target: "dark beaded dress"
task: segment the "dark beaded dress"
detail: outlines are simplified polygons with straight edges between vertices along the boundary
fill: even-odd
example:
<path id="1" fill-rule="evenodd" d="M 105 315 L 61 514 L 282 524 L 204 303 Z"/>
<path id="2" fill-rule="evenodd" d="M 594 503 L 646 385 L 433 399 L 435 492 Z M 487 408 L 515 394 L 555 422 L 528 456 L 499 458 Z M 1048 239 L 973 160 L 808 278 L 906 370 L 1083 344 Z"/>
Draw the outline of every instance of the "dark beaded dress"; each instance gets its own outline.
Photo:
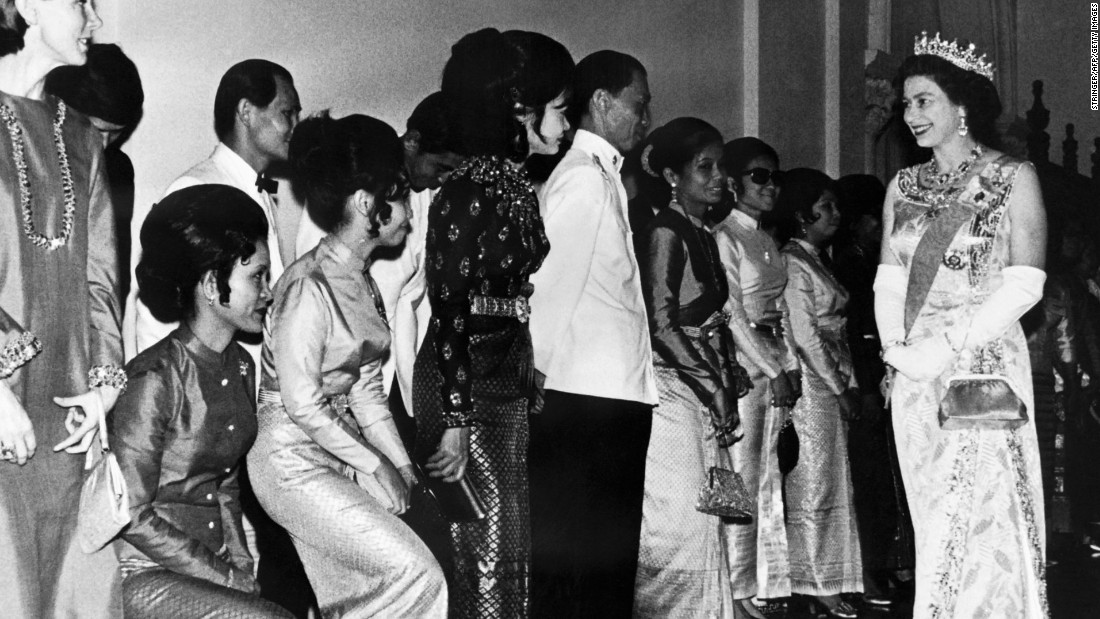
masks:
<path id="1" fill-rule="evenodd" d="M 474 156 L 453 173 L 437 195 L 429 211 L 426 247 L 428 294 L 433 316 L 414 368 L 414 413 L 418 426 L 416 460 L 422 463 L 435 452 L 446 428 L 471 427 L 469 460 L 465 474 L 486 504 L 487 517 L 478 522 L 449 524 L 454 566 L 450 581 L 450 617 L 527 617 L 530 544 L 527 468 L 528 404 L 533 367 L 529 328 L 525 320 L 512 316 L 486 316 L 471 313 L 476 295 L 504 299 L 530 296 L 529 276 L 538 270 L 549 249 L 534 190 L 525 171 L 498 157 Z"/>

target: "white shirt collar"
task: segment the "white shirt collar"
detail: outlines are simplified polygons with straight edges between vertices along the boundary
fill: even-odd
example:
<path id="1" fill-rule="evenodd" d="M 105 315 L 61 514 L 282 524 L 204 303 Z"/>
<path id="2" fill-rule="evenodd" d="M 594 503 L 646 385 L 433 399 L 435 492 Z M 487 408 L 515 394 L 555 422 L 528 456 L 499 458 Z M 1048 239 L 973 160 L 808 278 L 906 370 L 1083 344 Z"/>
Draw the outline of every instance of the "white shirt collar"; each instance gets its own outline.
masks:
<path id="1" fill-rule="evenodd" d="M 618 150 L 603 138 L 587 130 L 577 129 L 574 139 L 573 147 L 596 156 L 606 168 L 610 168 L 619 174 L 623 161 L 623 157 Z"/>
<path id="2" fill-rule="evenodd" d="M 239 186 L 244 187 L 252 187 L 255 191 L 257 175 L 259 171 L 253 169 L 242 157 L 223 142 L 219 142 L 215 148 L 211 157 L 219 161 L 232 175 L 238 179 Z"/>
<path id="3" fill-rule="evenodd" d="M 760 222 L 746 213 L 735 208 L 730 213 L 728 217 L 733 217 L 736 222 L 746 228 L 754 230 L 760 228 Z"/>

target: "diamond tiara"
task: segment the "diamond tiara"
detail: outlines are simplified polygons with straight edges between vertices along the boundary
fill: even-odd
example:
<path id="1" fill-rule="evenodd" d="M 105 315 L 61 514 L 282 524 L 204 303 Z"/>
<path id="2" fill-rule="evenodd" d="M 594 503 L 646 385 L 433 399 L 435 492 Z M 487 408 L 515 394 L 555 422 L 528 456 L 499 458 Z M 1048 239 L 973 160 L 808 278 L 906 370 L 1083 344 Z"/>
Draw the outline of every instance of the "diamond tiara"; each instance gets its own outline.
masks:
<path id="1" fill-rule="evenodd" d="M 926 31 L 922 31 L 922 37 L 915 37 L 914 53 L 918 55 L 926 54 L 938 56 L 948 61 L 961 69 L 974 72 L 992 81 L 994 68 L 992 63 L 985 60 L 986 55 L 977 56 L 975 44 L 971 43 L 964 51 L 957 43 L 957 39 L 949 43 L 941 39 L 937 32 L 934 39 L 929 39 Z"/>

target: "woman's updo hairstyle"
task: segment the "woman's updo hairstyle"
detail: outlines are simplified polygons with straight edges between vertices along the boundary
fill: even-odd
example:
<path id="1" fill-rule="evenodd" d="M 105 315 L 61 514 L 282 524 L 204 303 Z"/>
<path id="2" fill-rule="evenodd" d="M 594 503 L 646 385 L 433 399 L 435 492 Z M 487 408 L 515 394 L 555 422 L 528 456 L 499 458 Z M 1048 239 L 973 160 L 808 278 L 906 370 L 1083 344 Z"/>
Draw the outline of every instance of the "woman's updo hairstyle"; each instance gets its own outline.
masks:
<path id="1" fill-rule="evenodd" d="M 268 231 L 267 220 L 258 204 L 240 189 L 226 185 L 208 184 L 189 187 L 175 191 L 153 206 L 141 229 L 140 238 L 143 250 L 136 272 L 140 298 L 159 321 L 176 322 L 193 317 L 196 287 L 207 272 L 214 272 L 220 303 L 228 303 L 230 296 L 229 279 L 238 260 L 245 262 L 256 252 L 257 243 L 266 242 Z"/>
<path id="2" fill-rule="evenodd" d="M 0 0 L 0 56 L 12 54 L 22 50 L 24 46 L 24 35 L 28 28 L 27 24 L 16 8 L 15 0 Z"/>
<path id="3" fill-rule="evenodd" d="M 779 158 L 774 148 L 758 138 L 754 137 L 742 137 L 729 142 L 724 146 L 722 163 L 727 173 L 733 180 L 734 188 L 740 193 L 744 191 L 743 178 L 742 172 L 746 171 L 750 162 L 759 157 L 766 157 L 771 159 L 778 169 L 779 163 Z"/>
<path id="4" fill-rule="evenodd" d="M 452 48 L 452 53 L 444 68 L 441 90 L 450 107 L 451 125 L 458 133 L 463 156 L 484 155 L 499 156 L 517 162 L 525 160 L 529 151 L 525 127 L 519 117 L 528 112 L 536 113 L 536 127 L 541 124 L 542 108 L 570 86 L 574 64 L 571 55 L 560 43 L 542 34 L 522 31 L 501 32 L 493 28 L 486 28 L 462 37 Z"/>
<path id="5" fill-rule="evenodd" d="M 976 72 L 965 70 L 936 55 L 923 54 L 910 56 L 903 61 L 894 80 L 894 87 L 898 94 L 899 105 L 902 100 L 905 81 L 910 77 L 923 76 L 932 80 L 943 90 L 953 105 L 965 107 L 967 122 L 970 132 L 976 141 L 988 147 L 998 148 L 1000 143 L 996 122 L 1003 110 L 999 96 L 992 81 Z"/>
<path id="6" fill-rule="evenodd" d="M 782 245 L 793 238 L 802 238 L 803 234 L 803 226 L 814 222 L 821 217 L 813 212 L 813 206 L 827 190 L 837 193 L 836 182 L 826 174 L 818 170 L 809 168 L 796 168 L 785 172 L 782 189 L 776 202 L 773 219 L 777 226 L 777 238 Z"/>
<path id="7" fill-rule="evenodd" d="M 372 236 L 377 236 L 380 225 L 389 221 L 391 216 L 390 201 L 403 201 L 409 192 L 404 169 L 404 148 L 395 130 L 384 122 L 373 117 L 355 114 L 334 120 L 326 111 L 303 120 L 295 129 L 289 148 L 289 161 L 292 172 L 294 192 L 304 202 L 312 220 L 327 233 L 335 232 L 346 223 L 346 206 L 348 198 L 361 189 L 374 197 L 374 207 L 370 219 Z"/>
<path id="8" fill-rule="evenodd" d="M 652 204 L 659 207 L 669 205 L 672 195 L 670 185 L 663 175 L 666 168 L 681 176 L 685 174 L 685 170 L 697 154 L 710 145 L 723 146 L 723 137 L 715 127 L 700 119 L 691 117 L 680 117 L 668 122 L 651 133 L 641 154 L 641 164 L 645 174 L 642 189 L 648 193 Z"/>

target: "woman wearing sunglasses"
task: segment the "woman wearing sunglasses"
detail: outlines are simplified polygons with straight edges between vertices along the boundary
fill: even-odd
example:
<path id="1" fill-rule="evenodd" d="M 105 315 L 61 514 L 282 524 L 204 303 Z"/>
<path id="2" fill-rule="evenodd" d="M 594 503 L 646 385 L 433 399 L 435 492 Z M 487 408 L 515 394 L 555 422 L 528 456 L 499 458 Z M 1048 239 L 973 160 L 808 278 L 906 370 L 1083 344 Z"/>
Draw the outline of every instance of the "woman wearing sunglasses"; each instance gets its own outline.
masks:
<path id="1" fill-rule="evenodd" d="M 757 517 L 752 525 L 731 525 L 727 531 L 734 599 L 738 600 L 737 616 L 764 617 L 751 601 L 753 597 L 768 599 L 789 596 L 790 589 L 786 534 L 783 517 L 782 480 L 776 449 L 780 430 L 789 417 L 789 409 L 799 397 L 800 368 L 790 330 L 783 294 L 787 279 L 786 265 L 773 239 L 759 228 L 760 217 L 774 208 L 779 192 L 777 181 L 779 160 L 775 150 L 759 139 L 747 137 L 731 141 L 724 147 L 723 164 L 729 176 L 727 184 L 735 209 L 714 230 L 728 284 L 730 325 L 740 358 L 752 381 L 752 390 L 739 403 L 743 439 L 729 448 L 736 470 L 740 471 L 749 493 L 759 493 Z"/>

